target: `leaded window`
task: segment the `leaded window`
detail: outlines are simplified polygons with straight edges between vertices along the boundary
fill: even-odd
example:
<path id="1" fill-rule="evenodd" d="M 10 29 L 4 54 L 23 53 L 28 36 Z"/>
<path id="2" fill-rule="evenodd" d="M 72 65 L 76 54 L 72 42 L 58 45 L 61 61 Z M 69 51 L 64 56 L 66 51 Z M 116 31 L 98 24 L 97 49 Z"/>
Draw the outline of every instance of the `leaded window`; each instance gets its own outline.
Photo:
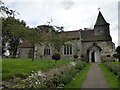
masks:
<path id="1" fill-rule="evenodd" d="M 72 44 L 67 44 L 65 45 L 64 46 L 64 55 L 72 55 Z"/>
<path id="2" fill-rule="evenodd" d="M 50 55 L 50 47 L 49 46 L 45 46 L 44 51 L 44 55 Z"/>

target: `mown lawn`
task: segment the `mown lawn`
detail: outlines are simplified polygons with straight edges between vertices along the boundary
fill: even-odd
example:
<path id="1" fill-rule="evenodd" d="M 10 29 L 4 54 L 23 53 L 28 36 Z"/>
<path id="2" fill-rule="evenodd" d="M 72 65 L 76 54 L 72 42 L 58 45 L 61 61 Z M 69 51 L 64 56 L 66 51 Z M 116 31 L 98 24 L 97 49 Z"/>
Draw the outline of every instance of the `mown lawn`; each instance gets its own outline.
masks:
<path id="1" fill-rule="evenodd" d="M 52 60 L 38 59 L 33 61 L 30 59 L 2 59 L 2 76 L 3 80 L 6 79 L 7 79 L 14 76 L 18 76 L 24 74 L 29 73 L 33 70 L 36 71 L 40 70 L 38 71 L 43 71 L 54 67 L 59 66 L 65 65 L 70 63 L 70 61 L 66 60 L 68 61 L 63 60 L 65 61 L 61 60 L 57 61 L 56 65 L 54 60 Z"/>
<path id="2" fill-rule="evenodd" d="M 110 63 L 116 64 L 120 64 L 120 62 L 112 62 Z"/>
<path id="3" fill-rule="evenodd" d="M 0 80 L 2 80 L 2 60 L 0 58 Z"/>
<path id="4" fill-rule="evenodd" d="M 86 77 L 88 71 L 91 65 L 92 64 L 87 64 L 87 65 L 84 69 L 80 71 L 81 72 L 77 74 L 70 83 L 66 85 L 65 90 L 69 89 L 67 88 L 81 88 L 82 84 Z M 73 89 L 71 89 L 71 90 L 72 90 Z"/>
<path id="5" fill-rule="evenodd" d="M 120 87 L 119 84 L 120 86 L 120 81 L 117 77 L 117 76 L 112 73 L 114 72 L 110 72 L 107 67 L 103 64 L 99 64 L 100 67 L 103 72 L 103 73 L 108 84 L 110 88 L 120 88 Z"/>

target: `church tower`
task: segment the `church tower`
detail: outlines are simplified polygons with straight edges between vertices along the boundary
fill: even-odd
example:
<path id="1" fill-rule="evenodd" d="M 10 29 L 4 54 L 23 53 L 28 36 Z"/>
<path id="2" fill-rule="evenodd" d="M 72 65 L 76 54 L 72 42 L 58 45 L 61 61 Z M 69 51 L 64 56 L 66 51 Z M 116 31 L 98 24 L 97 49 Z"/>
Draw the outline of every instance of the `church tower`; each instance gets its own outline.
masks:
<path id="1" fill-rule="evenodd" d="M 94 34 L 97 35 L 110 35 L 109 28 L 109 26 L 110 24 L 106 22 L 106 21 L 103 16 L 101 12 L 99 10 L 99 12 L 96 22 L 94 26 Z"/>

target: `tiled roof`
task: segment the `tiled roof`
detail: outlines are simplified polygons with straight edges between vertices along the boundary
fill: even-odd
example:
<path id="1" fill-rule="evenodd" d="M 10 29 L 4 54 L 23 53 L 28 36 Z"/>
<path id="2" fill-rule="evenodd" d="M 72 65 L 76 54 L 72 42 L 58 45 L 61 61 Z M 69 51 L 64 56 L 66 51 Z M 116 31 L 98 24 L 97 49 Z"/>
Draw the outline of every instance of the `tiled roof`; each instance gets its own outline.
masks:
<path id="1" fill-rule="evenodd" d="M 65 38 L 72 39 L 79 39 L 80 37 L 80 30 L 77 30 L 73 31 L 66 31 L 61 34 L 61 36 L 64 36 Z M 24 40 L 22 43 L 22 44 L 19 45 L 18 48 L 32 48 L 33 46 L 28 40 Z"/>
<path id="2" fill-rule="evenodd" d="M 82 41 L 111 41 L 112 40 L 110 35 L 94 35 L 94 30 L 82 30 L 81 33 L 81 37 Z"/>
<path id="3" fill-rule="evenodd" d="M 80 39 L 80 34 L 81 36 L 81 38 L 83 42 L 86 41 L 111 41 L 112 39 L 110 35 L 94 35 L 94 30 L 76 30 L 72 31 L 66 31 L 61 34 L 62 38 L 64 35 L 65 38 L 72 39 Z M 26 40 L 22 42 L 23 43 L 19 45 L 18 48 L 31 48 L 34 46 L 28 41 Z M 80 33 L 81 31 L 81 35 Z"/>
<path id="4" fill-rule="evenodd" d="M 79 39 L 80 37 L 80 30 L 76 30 L 72 31 L 66 31 L 62 33 L 62 35 L 69 39 Z"/>
<path id="5" fill-rule="evenodd" d="M 31 44 L 28 40 L 24 40 L 18 47 L 19 48 L 32 48 L 33 47 L 32 42 Z"/>

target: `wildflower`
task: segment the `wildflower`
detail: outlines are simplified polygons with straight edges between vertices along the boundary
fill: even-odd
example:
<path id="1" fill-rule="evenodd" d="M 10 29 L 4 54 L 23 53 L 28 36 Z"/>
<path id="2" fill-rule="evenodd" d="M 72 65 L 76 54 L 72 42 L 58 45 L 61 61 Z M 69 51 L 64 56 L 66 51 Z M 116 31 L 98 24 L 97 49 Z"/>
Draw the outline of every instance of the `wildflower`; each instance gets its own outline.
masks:
<path id="1" fill-rule="evenodd" d="M 43 76 L 43 73 L 40 71 L 38 71 L 38 76 Z"/>
<path id="2" fill-rule="evenodd" d="M 38 84 L 37 80 L 35 83 L 36 84 Z"/>
<path id="3" fill-rule="evenodd" d="M 70 62 L 71 67 L 72 66 L 75 66 L 77 64 L 74 62 Z"/>
<path id="4" fill-rule="evenodd" d="M 34 72 L 33 69 L 32 72 Z"/>

